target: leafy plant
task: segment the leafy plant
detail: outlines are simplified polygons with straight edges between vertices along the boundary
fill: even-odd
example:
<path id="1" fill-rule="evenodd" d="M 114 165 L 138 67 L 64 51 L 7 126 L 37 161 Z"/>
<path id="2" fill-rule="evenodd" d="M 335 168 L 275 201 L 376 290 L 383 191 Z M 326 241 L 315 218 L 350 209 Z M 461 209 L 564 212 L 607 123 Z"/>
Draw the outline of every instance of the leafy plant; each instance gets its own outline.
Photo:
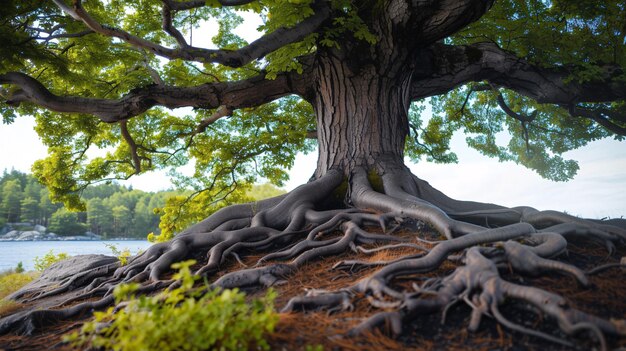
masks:
<path id="1" fill-rule="evenodd" d="M 70 257 L 67 253 L 62 253 L 54 254 L 54 250 L 50 250 L 49 252 L 42 257 L 36 256 L 34 259 L 34 266 L 36 270 L 40 272 L 43 271 L 50 266 L 55 263 L 61 261 Z"/>
<path id="2" fill-rule="evenodd" d="M 30 273 L 25 273 L 13 271 L 8 271 L 0 273 L 0 299 L 2 299 L 13 292 L 16 291 L 33 280 L 36 276 L 36 274 Z"/>
<path id="3" fill-rule="evenodd" d="M 23 273 L 25 270 L 23 266 L 23 264 L 20 260 L 17 265 L 15 269 L 15 273 Z"/>
<path id="4" fill-rule="evenodd" d="M 114 244 L 112 244 L 104 243 L 105 246 L 111 250 L 113 254 L 117 257 L 120 262 L 122 266 L 126 265 L 131 254 L 130 250 L 127 248 L 125 248 L 121 250 Z"/>
<path id="5" fill-rule="evenodd" d="M 266 350 L 270 347 L 263 338 L 264 334 L 272 332 L 279 317 L 272 307 L 276 294 L 271 289 L 265 297 L 247 302 L 245 294 L 237 290 L 194 289 L 194 285 L 198 277 L 192 275 L 189 267 L 196 262 L 192 260 L 178 263 L 172 266 L 179 271 L 173 277 L 181 282 L 180 287 L 151 296 L 135 296 L 139 284 L 126 284 L 116 287 L 114 294 L 117 304 L 124 302 L 125 308 L 116 311 L 112 306 L 107 311 L 94 313 L 95 320 L 85 323 L 81 330 L 65 337 L 73 346 L 83 348 L 87 346 L 112 350 L 240 350 L 259 349 Z"/>
<path id="6" fill-rule="evenodd" d="M 18 268 L 11 270 L 0 272 L 0 316 L 6 315 L 14 311 L 21 305 L 14 301 L 5 299 L 5 297 L 19 289 L 34 279 L 38 274 L 33 272 L 24 273 L 22 267 L 22 271 L 18 271 L 21 266 L 19 263 Z"/>

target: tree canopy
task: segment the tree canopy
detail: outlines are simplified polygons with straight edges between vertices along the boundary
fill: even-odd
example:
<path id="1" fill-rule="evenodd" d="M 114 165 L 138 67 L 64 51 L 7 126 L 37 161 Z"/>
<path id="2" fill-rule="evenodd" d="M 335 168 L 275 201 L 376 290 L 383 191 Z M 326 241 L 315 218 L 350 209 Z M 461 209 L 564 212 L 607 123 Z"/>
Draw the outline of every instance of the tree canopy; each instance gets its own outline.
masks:
<path id="1" fill-rule="evenodd" d="M 53 197 L 80 207 L 76 196 L 86 185 L 102 179 L 123 178 L 154 169 L 176 169 L 190 163 L 195 167 L 194 177 L 178 176 L 178 184 L 210 193 L 209 198 L 219 199 L 233 192 L 233 184 L 251 183 L 261 176 L 280 185 L 298 152 L 310 152 L 315 146 L 315 118 L 309 104 L 293 95 L 305 96 L 307 71 L 316 52 L 345 48 L 347 37 L 357 45 L 375 45 L 383 40 L 367 17 L 385 11 L 385 2 L 319 1 L 154 1 L 58 2 L 13 1 L 1 10 L 0 38 L 6 46 L 1 55 L 0 80 L 4 85 L 1 111 L 5 124 L 20 114 L 35 114 L 38 132 L 51 154 L 34 166 L 35 175 L 50 187 Z M 578 164 L 559 155 L 594 140 L 611 136 L 621 140 L 626 131 L 624 100 L 625 82 L 624 3 L 619 1 L 498 1 L 493 4 L 479 1 L 463 3 L 470 25 L 450 23 L 439 32 L 414 38 L 420 56 L 427 56 L 412 71 L 410 134 L 406 141 L 406 154 L 416 161 L 455 162 L 456 157 L 449 144 L 452 134 L 459 130 L 466 134 L 468 145 L 493 158 L 520 163 L 553 180 L 569 180 L 576 172 Z M 242 23 L 241 11 L 257 13 L 262 19 L 257 39 L 249 43 L 232 31 Z M 431 103 L 434 115 L 427 119 L 419 110 Z M 91 149 L 106 150 L 89 159 Z M 435 12 L 447 6 L 428 4 Z M 207 32 L 211 25 L 218 27 L 215 33 Z M 182 113 L 173 109 L 191 106 Z M 198 41 L 211 47 L 199 47 Z"/>

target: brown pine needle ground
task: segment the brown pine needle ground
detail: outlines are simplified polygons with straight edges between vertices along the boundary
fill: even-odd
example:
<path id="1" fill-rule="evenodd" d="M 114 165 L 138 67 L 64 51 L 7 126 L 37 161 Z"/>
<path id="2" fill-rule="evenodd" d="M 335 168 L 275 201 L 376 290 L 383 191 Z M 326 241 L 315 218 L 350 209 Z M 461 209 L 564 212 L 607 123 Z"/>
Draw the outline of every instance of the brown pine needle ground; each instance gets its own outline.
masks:
<path id="1" fill-rule="evenodd" d="M 345 337 L 346 332 L 379 310 L 372 308 L 364 296 L 356 296 L 354 310 L 330 314 L 324 311 L 305 313 L 282 313 L 275 332 L 267 338 L 273 350 L 316 350 L 316 346 L 328 350 L 488 350 L 568 350 L 564 347 L 511 331 L 497 324 L 492 318 L 484 317 L 478 332 L 472 334 L 467 330 L 471 309 L 463 303 L 458 303 L 449 309 L 443 325 L 441 313 L 420 316 L 407 327 L 399 338 L 393 340 L 379 330 L 353 339 Z M 552 273 L 539 277 L 525 277 L 508 272 L 501 272 L 504 278 L 517 284 L 533 286 L 564 296 L 571 305 L 583 311 L 606 318 L 624 318 L 626 314 L 626 269 L 612 268 L 589 277 L 593 285 L 589 288 L 580 287 L 574 279 L 568 276 Z M 279 309 L 292 297 L 302 295 L 309 289 L 337 290 L 350 285 L 375 271 L 379 267 L 371 267 L 350 271 L 331 270 L 335 263 L 342 260 L 387 261 L 403 256 L 420 253 L 416 248 L 395 248 L 368 254 L 349 252 L 311 262 L 302 267 L 284 283 L 275 287 L 278 294 L 276 305 Z M 4 335 L 0 337 L 0 350 L 36 350 L 47 349 L 54 345 L 57 350 L 70 350 L 67 345 L 60 344 L 62 335 L 79 327 L 81 321 L 71 321 L 47 327 L 33 336 Z M 582 243 L 569 245 L 569 254 L 558 258 L 586 270 L 605 263 L 616 262 L 626 254 L 626 249 L 621 248 L 609 258 L 604 248 L 593 244 Z M 548 331 L 556 327 L 553 322 L 529 310 L 516 301 L 512 301 L 501 310 L 510 319 L 527 327 Z M 447 260 L 434 272 L 418 275 L 419 283 L 429 277 L 444 276 L 454 270 L 456 264 Z M 230 271 L 244 268 L 233 258 L 225 264 L 218 276 Z M 585 335 L 575 340 L 583 340 L 580 349 L 587 349 L 598 346 L 591 335 Z M 263 255 L 242 256 L 244 263 L 251 268 Z M 626 347 L 626 338 L 619 339 L 609 338 L 610 348 Z M 414 280 L 405 279 L 394 282 L 398 286 L 409 287 Z M 263 295 L 263 290 L 246 291 L 251 296 Z M 411 234 L 404 232 L 398 235 L 406 237 Z M 430 245 L 419 243 L 425 247 Z"/>

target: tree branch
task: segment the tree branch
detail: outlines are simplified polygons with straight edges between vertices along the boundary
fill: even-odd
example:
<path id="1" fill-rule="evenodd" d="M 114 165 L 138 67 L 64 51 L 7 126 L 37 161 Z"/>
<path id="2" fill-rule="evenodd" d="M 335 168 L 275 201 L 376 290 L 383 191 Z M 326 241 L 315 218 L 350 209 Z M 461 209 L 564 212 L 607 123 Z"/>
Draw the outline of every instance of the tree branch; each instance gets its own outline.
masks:
<path id="1" fill-rule="evenodd" d="M 582 82 L 571 78 L 572 70 L 565 67 L 544 68 L 532 64 L 503 49 L 492 43 L 478 43 L 473 45 L 457 46 L 435 44 L 422 52 L 416 59 L 410 96 L 415 100 L 446 93 L 455 87 L 471 82 L 488 82 L 493 88 L 506 88 L 533 99 L 538 102 L 554 104 L 568 109 L 573 116 L 589 118 L 616 134 L 623 135 L 626 130 L 623 126 L 626 121 L 626 114 L 608 109 L 581 109 L 575 106 L 580 103 L 597 103 L 617 101 L 626 99 L 626 81 L 618 79 L 623 73 L 622 68 L 613 64 L 600 66 L 602 73 L 590 80 Z M 516 113 L 510 109 L 500 94 L 497 100 L 498 104 L 506 114 L 524 123 L 530 122 L 536 116 L 536 112 L 526 116 Z"/>
<path id="2" fill-rule="evenodd" d="M 120 39 L 137 48 L 145 49 L 158 55 L 170 59 L 180 59 L 205 63 L 212 62 L 234 67 L 240 67 L 254 60 L 262 57 L 284 46 L 301 40 L 316 30 L 330 15 L 330 7 L 321 1 L 316 2 L 313 7 L 314 14 L 291 28 L 280 28 L 237 50 L 214 50 L 195 47 L 187 45 L 181 34 L 171 24 L 171 10 L 179 10 L 185 6 L 175 6 L 173 1 L 165 2 L 163 14 L 163 28 L 178 41 L 179 48 L 172 49 L 133 35 L 120 29 L 100 24 L 88 14 L 82 6 L 81 0 L 74 0 L 74 7 L 70 8 L 63 0 L 53 0 L 61 9 L 77 20 L 82 22 L 90 29 L 103 35 Z M 250 1 L 222 1 L 228 6 L 234 6 Z M 189 8 L 199 7 L 199 3 L 191 2 Z"/>
<path id="3" fill-rule="evenodd" d="M 132 164 L 135 170 L 136 175 L 137 174 L 141 173 L 141 161 L 139 156 L 137 152 L 137 145 L 134 140 L 130 134 L 128 130 L 127 124 L 127 120 L 123 120 L 119 122 L 122 136 L 129 146 L 132 159 Z"/>
<path id="4" fill-rule="evenodd" d="M 307 74 L 285 73 L 278 75 L 276 79 L 270 80 L 265 79 L 263 74 L 242 81 L 209 83 L 190 87 L 178 87 L 163 85 L 151 85 L 134 89 L 119 99 L 88 98 L 72 96 L 59 96 L 52 93 L 37 80 L 25 74 L 17 72 L 11 72 L 0 75 L 0 84 L 11 84 L 20 88 L 7 97 L 6 103 L 12 105 L 18 105 L 23 102 L 29 102 L 53 111 L 60 112 L 81 113 L 94 115 L 104 122 L 111 123 L 127 119 L 140 114 L 154 106 L 163 106 L 169 108 L 190 107 L 212 109 L 223 105 L 232 110 L 241 108 L 257 106 L 290 94 L 303 94 L 308 84 L 306 80 Z"/>
<path id="5" fill-rule="evenodd" d="M 168 0 L 163 0 L 163 3 L 168 5 L 172 10 L 187 10 L 195 8 L 202 7 L 206 6 L 206 0 L 196 0 L 181 2 L 174 1 Z M 247 4 L 252 2 L 256 0 L 217 0 L 223 6 L 238 6 Z"/>
<path id="6" fill-rule="evenodd" d="M 464 46 L 454 46 L 442 44 L 433 44 L 416 58 L 411 95 L 414 100 L 445 93 L 457 86 L 472 82 L 487 81 L 493 85 L 513 90 L 520 94 L 531 98 L 541 103 L 563 104 L 568 106 L 573 102 L 605 102 L 626 99 L 626 82 L 613 79 L 622 69 L 613 65 L 601 66 L 604 72 L 595 79 L 581 83 L 575 80 L 570 79 L 571 71 L 563 67 L 545 68 L 533 65 L 526 61 L 492 43 L 478 43 Z"/>
<path id="7" fill-rule="evenodd" d="M 506 103 L 502 94 L 498 91 L 497 102 L 500 108 L 509 116 L 523 123 L 530 123 L 536 118 L 538 110 L 533 111 L 530 115 L 526 115 L 517 113 L 510 108 Z"/>
<path id="8" fill-rule="evenodd" d="M 184 48 L 185 49 L 189 47 L 189 46 L 181 32 L 174 27 L 172 23 L 172 11 L 170 6 L 165 1 L 162 10 L 162 17 L 163 21 L 162 26 L 165 32 L 166 32 L 175 39 L 178 44 L 180 48 Z"/>
<path id="9" fill-rule="evenodd" d="M 619 135 L 626 136 L 626 127 L 621 126 L 613 121 L 611 120 L 616 120 L 626 125 L 626 114 L 621 113 L 602 108 L 594 109 L 578 107 L 572 105 L 568 109 L 570 114 L 575 117 L 582 117 L 594 120 L 596 122 L 615 134 Z"/>

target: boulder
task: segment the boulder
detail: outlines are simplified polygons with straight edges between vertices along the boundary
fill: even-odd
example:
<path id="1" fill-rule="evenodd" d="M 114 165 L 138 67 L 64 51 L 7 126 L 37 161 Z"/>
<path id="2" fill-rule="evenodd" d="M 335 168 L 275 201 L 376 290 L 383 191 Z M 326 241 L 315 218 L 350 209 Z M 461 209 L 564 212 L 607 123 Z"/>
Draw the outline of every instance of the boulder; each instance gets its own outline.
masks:
<path id="1" fill-rule="evenodd" d="M 63 285 L 63 281 L 73 277 L 75 285 L 80 285 L 81 280 L 92 280 L 97 277 L 108 273 L 119 267 L 119 260 L 117 257 L 102 255 L 91 254 L 89 255 L 79 255 L 57 262 L 46 268 L 38 278 L 7 297 L 9 299 L 16 298 L 33 293 L 40 293 L 56 289 Z"/>
<path id="2" fill-rule="evenodd" d="M 88 237 L 93 240 L 101 240 L 102 237 L 101 236 L 89 231 L 88 231 L 83 235 L 87 237 Z"/>
<path id="3" fill-rule="evenodd" d="M 22 232 L 16 240 L 26 241 L 29 240 L 38 240 L 42 238 L 43 236 L 40 232 L 34 231 L 24 231 L 26 232 Z"/>
<path id="4" fill-rule="evenodd" d="M 20 236 L 21 232 L 22 233 L 21 231 L 13 230 L 7 233 L 3 236 L 3 239 L 15 239 Z"/>
<path id="5" fill-rule="evenodd" d="M 46 232 L 47 228 L 45 226 L 39 225 L 35 225 L 33 229 L 33 230 L 43 234 Z"/>

